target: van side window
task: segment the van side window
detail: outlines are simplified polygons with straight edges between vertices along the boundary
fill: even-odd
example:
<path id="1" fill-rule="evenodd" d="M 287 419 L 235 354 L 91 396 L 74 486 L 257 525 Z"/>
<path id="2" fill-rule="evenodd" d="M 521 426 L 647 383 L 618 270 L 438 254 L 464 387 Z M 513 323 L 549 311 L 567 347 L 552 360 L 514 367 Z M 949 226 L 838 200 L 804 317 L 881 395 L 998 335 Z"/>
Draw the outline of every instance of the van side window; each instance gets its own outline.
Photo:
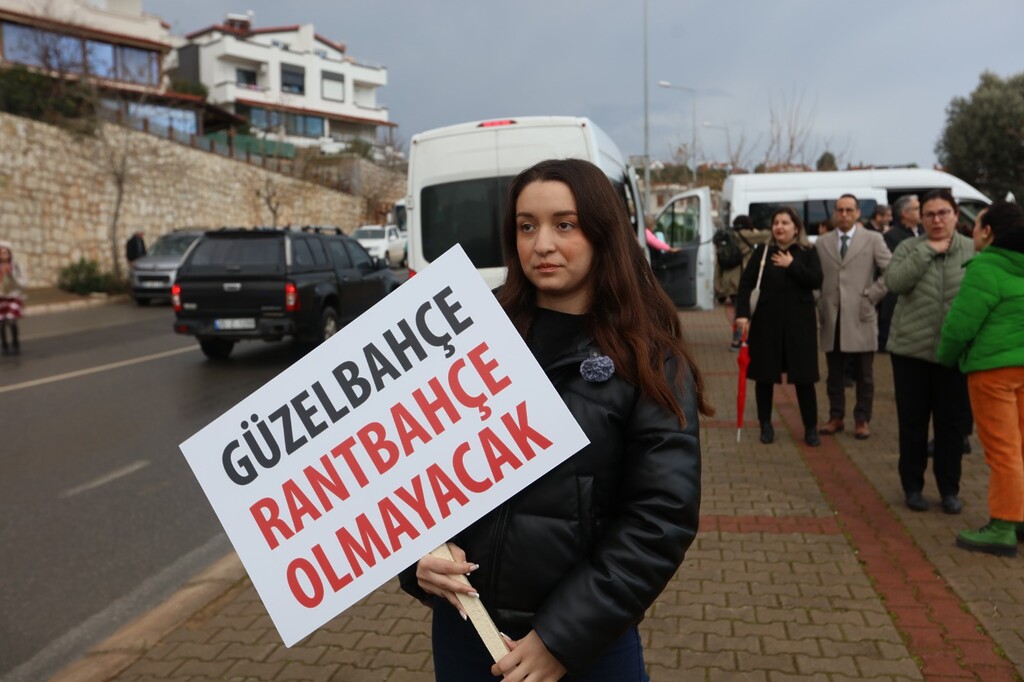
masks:
<path id="1" fill-rule="evenodd" d="M 748 214 L 757 230 L 767 230 L 771 228 L 770 222 L 772 214 L 777 210 L 781 208 L 788 207 L 795 211 L 804 221 L 805 227 L 807 224 L 807 214 L 805 208 L 805 202 L 801 201 L 793 202 L 778 202 L 750 203 Z"/>
<path id="2" fill-rule="evenodd" d="M 690 196 L 678 200 L 672 203 L 670 207 L 661 214 L 656 225 L 657 229 L 665 235 L 665 241 L 672 246 L 681 246 L 699 241 L 700 198 L 696 196 Z"/>

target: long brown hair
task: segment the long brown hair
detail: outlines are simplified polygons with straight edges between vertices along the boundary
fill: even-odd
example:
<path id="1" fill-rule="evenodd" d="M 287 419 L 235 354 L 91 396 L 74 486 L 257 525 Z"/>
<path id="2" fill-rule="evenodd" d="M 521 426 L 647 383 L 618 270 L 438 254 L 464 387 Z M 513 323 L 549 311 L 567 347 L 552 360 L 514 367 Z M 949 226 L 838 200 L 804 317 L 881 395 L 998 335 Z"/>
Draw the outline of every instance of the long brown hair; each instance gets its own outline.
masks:
<path id="1" fill-rule="evenodd" d="M 535 318 L 536 290 L 524 273 L 518 257 L 516 212 L 519 195 L 526 186 L 534 182 L 556 181 L 565 184 L 574 196 L 581 230 L 593 248 L 593 258 L 588 276 L 591 290 L 587 324 L 599 347 L 613 360 L 617 372 L 657 403 L 676 415 L 682 425 L 687 423 L 664 371 L 667 353 L 677 358 L 679 369 L 674 380 L 681 388 L 687 370 L 693 378 L 696 402 L 699 414 L 710 415 L 715 411 L 705 398 L 703 380 L 685 341 L 682 326 L 673 304 L 656 280 L 632 229 L 624 207 L 604 172 L 592 163 L 577 159 L 543 161 L 519 174 L 511 185 L 502 227 L 502 241 L 508 278 L 498 294 L 499 301 L 520 333 L 525 337 Z"/>

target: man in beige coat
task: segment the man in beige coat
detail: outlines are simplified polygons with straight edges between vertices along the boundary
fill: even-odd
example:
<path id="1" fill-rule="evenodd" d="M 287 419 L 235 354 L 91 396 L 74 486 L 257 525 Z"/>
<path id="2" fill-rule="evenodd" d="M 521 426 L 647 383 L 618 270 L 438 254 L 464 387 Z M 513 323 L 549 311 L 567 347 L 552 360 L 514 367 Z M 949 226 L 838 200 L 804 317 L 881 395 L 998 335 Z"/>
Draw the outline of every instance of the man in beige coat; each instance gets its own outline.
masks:
<path id="1" fill-rule="evenodd" d="M 862 440 L 869 437 L 873 398 L 873 360 L 877 345 L 877 320 L 876 305 L 884 296 L 887 290 L 882 274 L 889 265 L 891 254 L 881 234 L 858 224 L 860 213 L 856 197 L 845 193 L 837 200 L 833 217 L 836 229 L 820 237 L 816 243 L 824 278 L 818 301 L 821 347 L 826 353 L 827 375 L 826 385 L 830 406 L 829 421 L 818 430 L 822 434 L 833 434 L 844 430 L 845 405 L 844 370 L 848 362 L 852 364 L 856 388 L 856 400 L 853 412 L 855 421 L 855 437 Z"/>

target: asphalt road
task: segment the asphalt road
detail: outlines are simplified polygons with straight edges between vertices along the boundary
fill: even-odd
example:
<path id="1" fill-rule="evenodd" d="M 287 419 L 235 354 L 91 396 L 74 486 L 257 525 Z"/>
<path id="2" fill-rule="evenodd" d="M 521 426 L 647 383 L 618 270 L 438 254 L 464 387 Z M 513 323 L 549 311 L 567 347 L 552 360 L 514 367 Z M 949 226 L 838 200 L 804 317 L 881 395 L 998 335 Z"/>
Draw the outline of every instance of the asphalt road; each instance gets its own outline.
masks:
<path id="1" fill-rule="evenodd" d="M 193 340 L 172 333 L 170 307 L 138 308 L 127 301 L 81 310 L 23 319 L 21 357 L 0 357 L 0 681 L 43 680 L 127 622 L 160 602 L 198 571 L 223 555 L 231 548 L 211 508 L 176 446 L 298 358 L 290 343 L 242 342 L 225 364 L 206 361 Z"/>

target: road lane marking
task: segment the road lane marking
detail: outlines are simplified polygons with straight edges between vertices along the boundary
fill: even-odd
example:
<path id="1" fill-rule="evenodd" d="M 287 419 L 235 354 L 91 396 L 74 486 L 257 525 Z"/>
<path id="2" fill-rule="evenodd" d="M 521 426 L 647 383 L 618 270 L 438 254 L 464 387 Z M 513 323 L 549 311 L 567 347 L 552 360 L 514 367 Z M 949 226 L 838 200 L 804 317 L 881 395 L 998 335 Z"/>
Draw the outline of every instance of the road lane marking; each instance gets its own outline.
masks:
<path id="1" fill-rule="evenodd" d="M 91 481 L 73 488 L 64 491 L 58 496 L 61 498 L 67 498 L 104 485 L 142 469 L 151 463 L 147 460 L 139 460 L 95 479 Z"/>
<path id="2" fill-rule="evenodd" d="M 198 345 L 181 348 L 99 366 L 70 372 L 2 387 L 0 387 L 0 394 L 71 379 L 155 360 L 198 350 Z"/>

